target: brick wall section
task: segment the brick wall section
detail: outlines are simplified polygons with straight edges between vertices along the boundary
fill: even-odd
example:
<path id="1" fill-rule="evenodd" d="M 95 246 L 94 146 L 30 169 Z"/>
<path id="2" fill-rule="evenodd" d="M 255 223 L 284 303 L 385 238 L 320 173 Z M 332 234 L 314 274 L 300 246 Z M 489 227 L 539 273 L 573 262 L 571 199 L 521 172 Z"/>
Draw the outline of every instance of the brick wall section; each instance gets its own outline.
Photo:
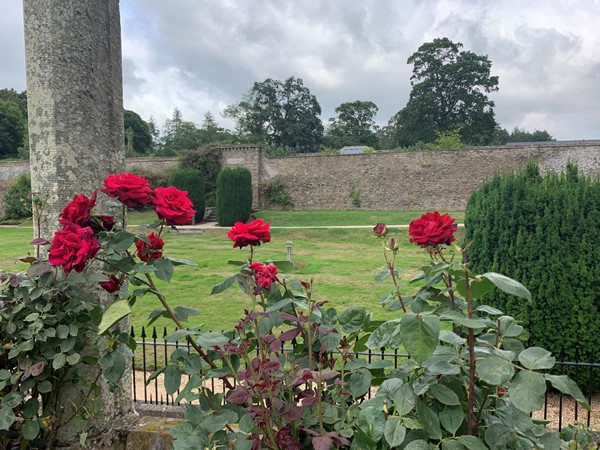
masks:
<path id="1" fill-rule="evenodd" d="M 481 148 L 456 151 L 430 151 L 403 153 L 395 152 L 381 152 L 359 155 L 305 155 L 287 158 L 268 158 L 259 147 L 234 147 L 221 149 L 224 167 L 247 167 L 252 175 L 254 206 L 258 206 L 258 184 L 278 176 L 284 181 L 297 209 L 355 209 L 349 195 L 353 183 L 359 191 L 363 209 L 432 210 L 464 210 L 471 192 L 494 173 L 512 171 L 522 168 L 530 158 L 537 161 L 543 171 L 562 171 L 569 160 L 576 163 L 582 173 L 595 177 L 600 177 L 600 145 L 596 144 Z M 127 160 L 127 169 L 169 170 L 177 166 L 177 158 L 132 158 Z M 24 162 L 0 163 L 0 201 L 7 186 L 13 178 L 29 170 L 29 165 Z"/>

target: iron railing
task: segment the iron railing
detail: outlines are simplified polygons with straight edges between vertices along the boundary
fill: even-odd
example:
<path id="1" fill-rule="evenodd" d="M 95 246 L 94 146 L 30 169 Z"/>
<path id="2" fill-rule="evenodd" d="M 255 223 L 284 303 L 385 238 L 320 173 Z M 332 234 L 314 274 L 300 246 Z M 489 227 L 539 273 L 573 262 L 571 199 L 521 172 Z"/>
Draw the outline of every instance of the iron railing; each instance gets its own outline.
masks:
<path id="1" fill-rule="evenodd" d="M 565 350 L 561 351 L 556 361 L 559 373 L 569 371 L 575 382 L 582 387 L 591 408 L 589 412 L 578 405 L 572 398 L 552 389 L 547 389 L 542 409 L 534 414 L 534 417 L 550 421 L 552 426 L 560 430 L 567 424 L 578 422 L 600 432 L 600 394 L 593 394 L 594 388 L 597 388 L 600 374 L 600 362 L 595 361 L 593 352 L 583 358 L 578 347 L 571 362 L 565 359 Z M 149 381 L 152 373 L 168 364 L 170 354 L 179 347 L 191 352 L 191 346 L 186 343 L 166 342 L 165 337 L 169 334 L 166 328 L 159 330 L 154 326 L 151 331 L 142 326 L 141 333 L 135 333 L 132 326 L 131 335 L 136 341 L 138 347 L 133 362 L 133 401 L 157 405 L 178 405 L 175 401 L 176 395 L 172 397 L 168 396 L 163 389 L 161 376 Z M 358 356 L 366 358 L 369 363 L 379 360 L 392 360 L 393 367 L 397 368 L 400 362 L 410 356 L 393 350 L 383 348 L 378 351 L 367 351 L 355 353 Z M 226 390 L 225 383 L 218 379 L 213 379 L 210 386 L 213 390 Z M 586 378 L 586 386 L 581 386 L 579 381 Z"/>

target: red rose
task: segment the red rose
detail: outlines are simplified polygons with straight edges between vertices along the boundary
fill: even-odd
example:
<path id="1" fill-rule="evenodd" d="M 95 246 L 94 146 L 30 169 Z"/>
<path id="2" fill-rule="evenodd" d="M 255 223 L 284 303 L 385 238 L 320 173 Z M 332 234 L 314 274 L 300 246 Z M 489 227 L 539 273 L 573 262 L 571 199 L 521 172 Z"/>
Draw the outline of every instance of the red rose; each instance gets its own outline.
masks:
<path id="1" fill-rule="evenodd" d="M 154 233 L 152 233 L 146 237 L 148 238 L 149 244 L 140 239 L 135 242 L 137 250 L 137 255 L 142 261 L 147 262 L 162 257 L 162 250 L 164 246 L 164 240 Z"/>
<path id="2" fill-rule="evenodd" d="M 248 245 L 254 246 L 258 246 L 262 243 L 270 242 L 270 223 L 265 223 L 263 219 L 259 219 L 247 224 L 240 222 L 236 222 L 228 234 L 229 239 L 234 242 L 234 247 L 242 248 Z"/>
<path id="3" fill-rule="evenodd" d="M 373 229 L 373 233 L 377 236 L 385 236 L 388 234 L 388 230 L 385 224 L 383 223 L 378 223 Z"/>
<path id="4" fill-rule="evenodd" d="M 139 208 L 151 203 L 151 196 L 152 192 L 149 186 L 149 181 L 142 177 L 129 173 L 121 173 L 123 174 L 109 175 L 104 181 L 105 188 L 99 189 L 112 198 L 116 198 L 122 203 L 131 208 Z"/>
<path id="5" fill-rule="evenodd" d="M 111 293 L 115 292 L 119 290 L 121 285 L 121 280 L 117 277 L 115 275 L 109 274 L 104 273 L 104 275 L 108 277 L 108 281 L 100 282 L 100 286 L 108 292 Z"/>
<path id="6" fill-rule="evenodd" d="M 71 202 L 68 203 L 59 215 L 59 223 L 65 225 L 69 223 L 73 223 L 79 226 L 84 227 L 89 226 L 90 213 L 92 209 L 96 204 L 97 193 L 95 191 L 90 198 L 89 198 L 84 195 L 76 195 Z"/>
<path id="7" fill-rule="evenodd" d="M 250 269 L 254 272 L 255 279 L 258 287 L 270 290 L 273 282 L 277 280 L 277 276 L 278 269 L 275 265 L 265 264 L 259 262 L 255 262 L 250 265 Z"/>
<path id="8" fill-rule="evenodd" d="M 448 245 L 455 240 L 453 234 L 457 229 L 457 225 L 453 223 L 456 220 L 447 214 L 441 215 L 436 211 L 432 213 L 425 213 L 418 219 L 412 221 L 409 226 L 409 239 L 411 243 L 415 243 L 422 247 L 435 247 L 443 244 Z"/>
<path id="9" fill-rule="evenodd" d="M 84 269 L 86 262 L 94 257 L 100 248 L 100 244 L 94 236 L 93 230 L 89 227 L 80 227 L 72 223 L 68 223 L 63 229 L 56 232 L 49 253 L 49 262 L 54 265 L 62 266 L 65 273 L 69 273 L 73 268 L 76 272 L 80 272 Z"/>
<path id="10" fill-rule="evenodd" d="M 187 196 L 187 191 L 181 191 L 172 186 L 166 188 L 159 187 L 154 190 L 154 195 L 153 199 L 154 207 L 159 219 L 165 219 L 168 225 L 183 225 L 191 223 L 196 211 L 192 207 L 192 203 Z"/>

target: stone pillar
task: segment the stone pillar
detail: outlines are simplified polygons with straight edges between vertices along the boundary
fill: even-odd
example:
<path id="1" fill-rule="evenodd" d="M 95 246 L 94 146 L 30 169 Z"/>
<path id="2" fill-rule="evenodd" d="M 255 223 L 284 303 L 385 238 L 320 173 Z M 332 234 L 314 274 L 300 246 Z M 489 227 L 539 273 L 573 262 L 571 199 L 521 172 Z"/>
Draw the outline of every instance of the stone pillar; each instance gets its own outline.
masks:
<path id="1" fill-rule="evenodd" d="M 122 172 L 124 167 L 123 113 L 119 0 L 24 0 L 25 37 L 32 191 L 48 197 L 39 235 L 50 240 L 59 227 L 57 216 L 66 203 L 77 193 L 89 195 L 100 187 L 107 174 Z M 125 389 L 114 395 L 105 388 L 102 393 L 103 411 L 82 429 L 72 428 L 60 432 L 60 440 L 72 442 L 81 431 L 101 433 L 109 430 L 115 419 L 132 411 L 131 382 L 126 376 L 124 382 Z M 67 411 L 70 405 L 67 391 L 64 406 Z"/>
<path id="2" fill-rule="evenodd" d="M 49 239 L 58 227 L 56 216 L 75 193 L 89 194 L 99 187 L 107 174 L 124 170 L 123 116 L 119 0 L 24 0 L 25 38 L 32 190 L 48 196 L 48 203 L 41 235 Z"/>

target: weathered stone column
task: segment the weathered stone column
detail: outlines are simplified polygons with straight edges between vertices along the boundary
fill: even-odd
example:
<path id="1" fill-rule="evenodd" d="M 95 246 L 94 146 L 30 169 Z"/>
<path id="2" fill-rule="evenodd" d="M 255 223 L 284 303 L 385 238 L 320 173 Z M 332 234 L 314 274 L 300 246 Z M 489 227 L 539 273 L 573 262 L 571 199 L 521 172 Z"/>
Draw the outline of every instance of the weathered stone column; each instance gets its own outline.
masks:
<path id="1" fill-rule="evenodd" d="M 24 0 L 25 41 L 32 185 L 32 191 L 48 197 L 39 234 L 50 240 L 58 228 L 57 215 L 68 201 L 77 193 L 89 195 L 100 187 L 107 174 L 122 172 L 124 167 L 122 81 L 119 0 Z M 108 430 L 118 417 L 132 411 L 130 379 L 125 378 L 125 389 L 115 395 L 103 389 L 103 413 L 85 426 L 85 431 L 100 432 Z M 61 430 L 61 440 L 73 440 L 82 429 Z M 65 398 L 65 409 L 70 407 L 69 399 Z"/>
<path id="2" fill-rule="evenodd" d="M 27 87 L 28 97 L 32 191 L 49 195 L 42 235 L 49 239 L 58 227 L 56 216 L 75 193 L 89 194 L 99 187 L 107 174 L 124 170 L 122 81 L 119 0 L 24 0 Z"/>

